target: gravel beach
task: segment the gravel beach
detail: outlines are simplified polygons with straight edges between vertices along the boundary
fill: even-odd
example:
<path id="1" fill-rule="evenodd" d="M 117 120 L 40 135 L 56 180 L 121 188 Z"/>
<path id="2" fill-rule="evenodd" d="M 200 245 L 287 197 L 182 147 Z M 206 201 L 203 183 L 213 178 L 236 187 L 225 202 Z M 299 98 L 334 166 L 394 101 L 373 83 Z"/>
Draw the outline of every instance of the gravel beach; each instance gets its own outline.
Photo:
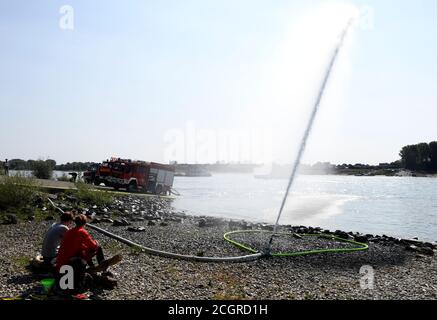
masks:
<path id="1" fill-rule="evenodd" d="M 184 261 L 148 255 L 88 228 L 89 232 L 103 247 L 107 255 L 122 253 L 123 261 L 110 269 L 119 285 L 113 290 L 97 290 L 92 293 L 96 299 L 265 299 L 295 300 L 308 299 L 437 299 L 437 260 L 433 252 L 436 248 L 434 243 L 424 245 L 428 250 L 420 251 L 420 245 L 384 236 L 362 235 L 337 231 L 337 235 L 364 240 L 369 243 L 369 250 L 360 252 L 325 254 L 287 258 L 267 258 L 245 263 L 208 263 Z M 151 248 L 184 254 L 221 257 L 247 254 L 223 240 L 223 234 L 236 229 L 269 230 L 270 226 L 236 221 L 228 221 L 215 218 L 187 216 L 183 213 L 174 211 L 169 202 L 158 199 L 143 199 L 127 196 L 121 198 L 108 207 L 72 208 L 82 210 L 95 218 L 93 223 L 106 230 L 140 244 Z M 53 221 L 22 221 L 17 224 L 0 225 L 0 297 L 16 296 L 35 291 L 39 289 L 39 279 L 25 268 L 30 258 L 39 253 L 44 233 Z M 274 238 L 273 251 L 298 251 L 311 249 L 351 247 L 350 244 L 317 237 L 305 238 L 292 237 L 292 233 L 323 233 L 328 231 L 314 228 L 282 226 L 280 230 L 291 235 Z M 267 239 L 267 234 L 237 234 L 231 238 L 261 250 Z M 374 269 L 374 287 L 365 289 L 361 288 L 360 283 L 366 275 L 359 272 L 364 265 Z M 71 205 L 61 198 L 56 202 L 66 209 Z"/>

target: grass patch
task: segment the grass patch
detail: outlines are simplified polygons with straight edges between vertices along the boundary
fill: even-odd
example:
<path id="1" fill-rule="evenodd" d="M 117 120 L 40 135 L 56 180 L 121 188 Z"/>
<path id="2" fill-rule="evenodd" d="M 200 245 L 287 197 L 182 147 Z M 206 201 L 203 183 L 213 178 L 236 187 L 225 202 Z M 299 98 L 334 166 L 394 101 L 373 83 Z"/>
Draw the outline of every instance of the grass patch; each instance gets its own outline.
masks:
<path id="1" fill-rule="evenodd" d="M 11 261 L 17 269 L 24 270 L 25 270 L 28 265 L 29 265 L 29 261 L 30 261 L 29 257 L 23 256 L 13 256 L 11 259 Z"/>
<path id="2" fill-rule="evenodd" d="M 48 221 L 47 218 L 49 217 L 53 217 L 54 219 L 49 221 L 54 222 L 58 222 L 58 218 L 60 214 L 57 210 L 52 207 L 49 207 L 49 209 L 45 211 L 40 210 L 42 209 L 37 209 L 33 211 L 34 221 L 38 222 L 47 221 Z"/>
<path id="3" fill-rule="evenodd" d="M 78 182 L 76 185 L 77 191 L 74 193 L 78 200 L 85 203 L 90 204 L 94 204 L 98 206 L 103 206 L 108 205 L 112 202 L 113 198 L 109 192 L 105 191 L 95 190 L 90 186 L 82 182 Z"/>
<path id="4" fill-rule="evenodd" d="M 103 245 L 105 251 L 106 251 L 112 256 L 120 253 L 120 250 L 121 252 L 123 248 L 121 244 L 114 240 L 114 241 L 111 240 Z"/>
<path id="5" fill-rule="evenodd" d="M 213 297 L 212 299 L 215 300 L 228 301 L 233 300 L 231 301 L 245 300 L 245 298 L 243 295 L 239 294 L 236 294 L 223 292 L 221 293 L 216 293 Z"/>
<path id="6" fill-rule="evenodd" d="M 304 295 L 304 300 L 315 300 L 316 298 L 313 294 L 306 292 Z"/>
<path id="7" fill-rule="evenodd" d="M 3 177 L 0 181 L 0 211 L 20 210 L 27 205 L 31 204 L 35 199 L 38 193 L 37 184 L 33 179 L 16 176 L 10 177 Z"/>
<path id="8" fill-rule="evenodd" d="M 180 270 L 175 266 L 171 265 L 167 267 L 164 269 L 164 273 L 165 272 L 172 275 L 179 274 Z"/>
<path id="9" fill-rule="evenodd" d="M 226 273 L 219 273 L 214 275 L 213 278 L 214 282 L 218 283 L 222 287 L 221 291 L 217 293 L 213 296 L 213 300 L 246 300 L 246 295 L 243 289 L 243 284 L 237 276 L 232 275 L 225 272 Z"/>
<path id="10" fill-rule="evenodd" d="M 138 256 L 142 253 L 142 249 L 140 247 L 134 246 L 136 247 L 130 247 L 130 252 L 128 253 L 132 256 Z"/>

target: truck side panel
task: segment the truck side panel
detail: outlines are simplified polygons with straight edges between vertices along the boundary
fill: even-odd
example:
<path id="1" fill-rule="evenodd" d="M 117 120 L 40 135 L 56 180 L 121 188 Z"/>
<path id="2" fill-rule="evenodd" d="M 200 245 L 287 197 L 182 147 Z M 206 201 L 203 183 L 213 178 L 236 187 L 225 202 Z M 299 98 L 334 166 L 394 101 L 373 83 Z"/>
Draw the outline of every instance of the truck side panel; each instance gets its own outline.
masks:
<path id="1" fill-rule="evenodd" d="M 167 186 L 171 187 L 173 186 L 174 178 L 174 172 L 170 171 L 166 171 L 165 184 Z"/>
<path id="2" fill-rule="evenodd" d="M 158 170 L 157 182 L 161 184 L 165 184 L 166 171 L 164 170 Z"/>

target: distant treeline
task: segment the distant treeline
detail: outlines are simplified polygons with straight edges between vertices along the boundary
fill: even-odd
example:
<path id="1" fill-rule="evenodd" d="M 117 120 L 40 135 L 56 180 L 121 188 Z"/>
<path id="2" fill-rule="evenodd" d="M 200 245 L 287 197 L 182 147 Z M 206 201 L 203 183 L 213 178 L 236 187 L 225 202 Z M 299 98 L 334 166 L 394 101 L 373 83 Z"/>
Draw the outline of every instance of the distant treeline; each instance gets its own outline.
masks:
<path id="1" fill-rule="evenodd" d="M 429 143 L 421 143 L 414 145 L 410 145 L 403 147 L 400 153 L 401 160 L 390 163 L 381 163 L 375 166 L 364 164 L 349 164 L 333 165 L 329 163 L 318 163 L 312 166 L 307 166 L 303 165 L 303 168 L 309 170 L 334 170 L 334 172 L 340 170 L 362 169 L 366 170 L 379 169 L 405 169 L 414 171 L 437 172 L 437 140 Z M 52 170 L 67 171 L 85 171 L 92 167 L 98 166 L 98 163 L 90 162 L 74 162 L 57 165 L 56 161 L 51 159 L 45 160 L 29 160 L 13 159 L 9 161 L 9 170 L 34 170 L 35 163 L 43 161 L 47 163 Z M 237 172 L 245 172 L 250 173 L 260 165 L 248 164 L 229 164 L 225 163 L 207 164 L 180 164 L 174 163 L 178 169 L 198 168 L 210 172 L 224 173 Z"/>
<path id="2" fill-rule="evenodd" d="M 410 145 L 403 147 L 400 153 L 401 160 L 404 168 L 409 170 L 416 171 L 437 172 L 437 140 L 429 143 L 421 143 L 414 145 Z"/>
<path id="3" fill-rule="evenodd" d="M 60 165 L 56 165 L 55 170 L 64 171 L 85 171 L 92 167 L 94 167 L 99 164 L 92 162 L 73 162 L 71 163 L 62 164 Z"/>
<path id="4" fill-rule="evenodd" d="M 36 163 L 40 163 L 42 161 L 46 163 L 52 170 L 65 171 L 85 171 L 92 166 L 96 164 L 92 162 L 75 162 L 57 165 L 56 161 L 51 159 L 45 160 L 28 160 L 16 159 L 12 159 L 8 161 L 10 170 L 26 170 L 30 171 L 34 169 Z"/>
<path id="5" fill-rule="evenodd" d="M 33 170 L 35 166 L 35 164 L 40 162 L 42 161 L 46 163 L 52 170 L 55 169 L 56 165 L 56 161 L 51 159 L 45 160 L 28 160 L 16 159 L 12 159 L 8 161 L 10 171 L 11 170 Z"/>

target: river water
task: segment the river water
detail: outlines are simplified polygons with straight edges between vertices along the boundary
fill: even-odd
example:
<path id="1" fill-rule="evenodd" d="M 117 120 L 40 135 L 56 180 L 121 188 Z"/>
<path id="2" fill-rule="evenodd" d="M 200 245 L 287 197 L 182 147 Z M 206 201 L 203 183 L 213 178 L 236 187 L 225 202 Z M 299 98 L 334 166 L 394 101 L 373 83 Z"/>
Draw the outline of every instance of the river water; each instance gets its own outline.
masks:
<path id="1" fill-rule="evenodd" d="M 280 222 L 282 224 L 319 226 L 333 230 L 341 230 L 409 238 L 418 237 L 422 240 L 431 241 L 437 240 L 437 178 L 387 177 L 323 176 L 309 176 L 301 175 L 297 179 Z M 256 179 L 250 174 L 218 174 L 208 178 L 175 177 L 174 187 L 181 195 L 172 204 L 178 209 L 184 210 L 189 214 L 206 215 L 251 221 L 273 223 L 277 215 L 287 182 L 286 180 L 268 180 Z"/>

